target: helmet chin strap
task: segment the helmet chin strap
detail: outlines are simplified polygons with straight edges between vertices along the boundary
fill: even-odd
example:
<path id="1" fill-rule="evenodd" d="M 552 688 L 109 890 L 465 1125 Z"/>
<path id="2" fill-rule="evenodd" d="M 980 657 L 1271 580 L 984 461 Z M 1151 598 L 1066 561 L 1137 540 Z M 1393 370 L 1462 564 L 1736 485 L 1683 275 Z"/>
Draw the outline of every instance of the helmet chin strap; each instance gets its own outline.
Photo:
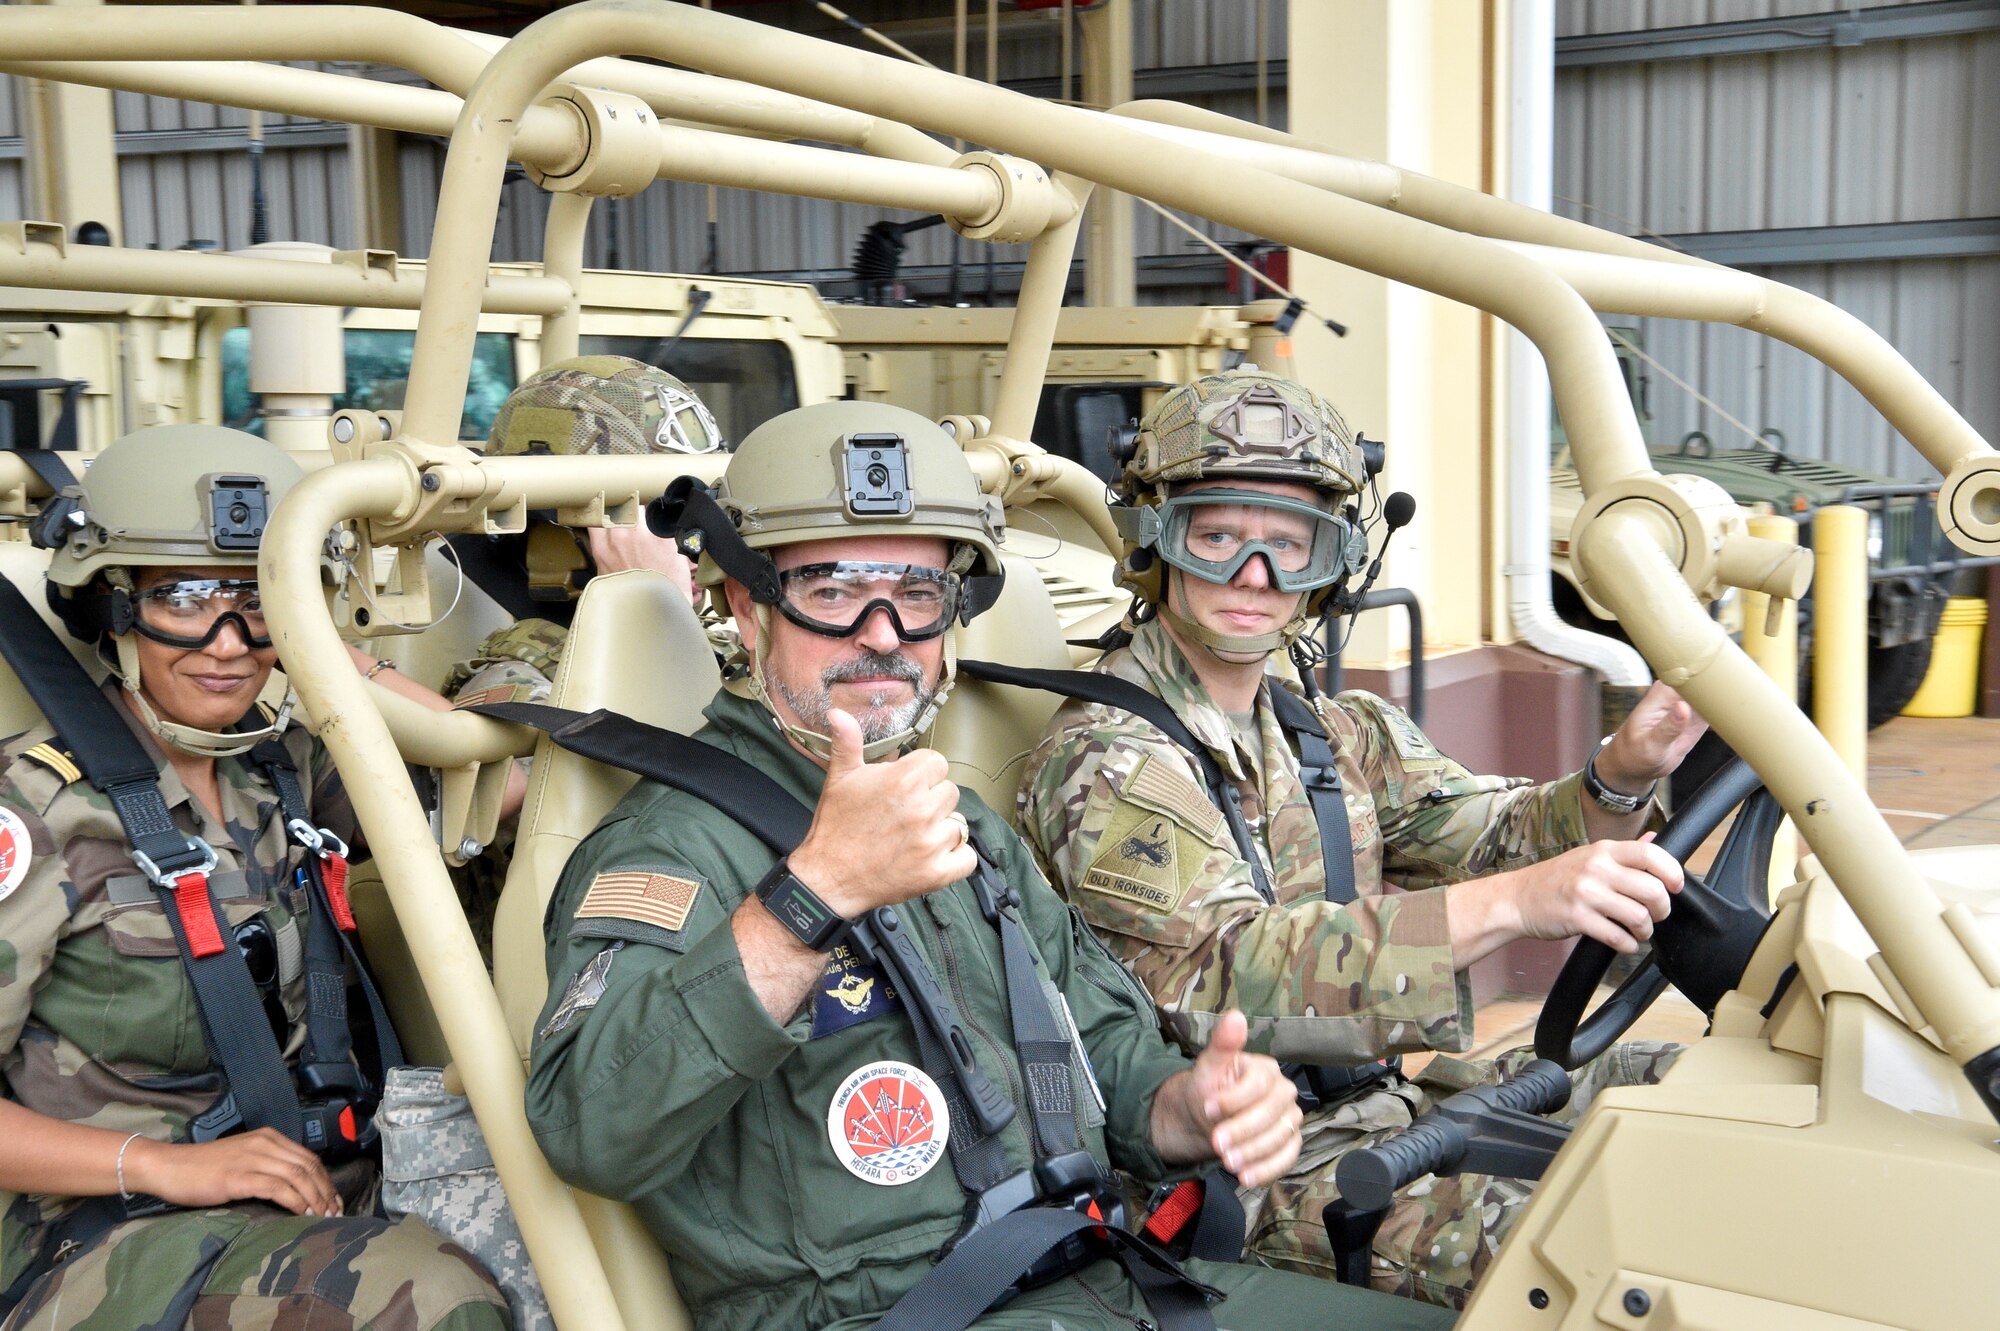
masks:
<path id="1" fill-rule="evenodd" d="M 288 725 L 294 701 L 289 689 L 277 714 L 270 725 L 254 730 L 221 733 L 207 731 L 163 720 L 143 693 L 136 643 L 128 633 L 113 638 L 117 657 L 117 673 L 145 725 L 161 742 L 187 753 L 209 758 L 233 756 L 245 753 L 262 741 L 280 734 Z"/>
<path id="2" fill-rule="evenodd" d="M 955 683 L 956 663 L 952 635 L 948 632 L 945 636 L 943 671 L 940 683 L 927 704 L 908 728 L 882 739 L 865 743 L 862 752 L 863 762 L 873 762 L 900 754 L 930 730 Z M 748 672 L 743 682 L 744 691 L 768 712 L 777 728 L 823 764 L 831 762 L 833 737 L 787 720 L 770 696 L 764 676 L 764 663 L 760 658 Z M 754 609 L 760 645 L 770 643 L 771 608 L 760 603 Z"/>
<path id="3" fill-rule="evenodd" d="M 1167 593 L 1157 612 L 1179 632 L 1216 655 L 1218 660 L 1231 665 L 1249 664 L 1248 660 L 1233 660 L 1220 654 L 1227 652 L 1251 659 L 1266 656 L 1286 646 L 1303 632 L 1308 622 L 1306 603 L 1311 598 L 1302 594 L 1291 620 L 1277 631 L 1249 636 L 1226 635 L 1207 628 L 1194 621 L 1185 593 L 1185 580 L 1189 575 L 1182 570 L 1169 568 L 1166 580 Z"/>

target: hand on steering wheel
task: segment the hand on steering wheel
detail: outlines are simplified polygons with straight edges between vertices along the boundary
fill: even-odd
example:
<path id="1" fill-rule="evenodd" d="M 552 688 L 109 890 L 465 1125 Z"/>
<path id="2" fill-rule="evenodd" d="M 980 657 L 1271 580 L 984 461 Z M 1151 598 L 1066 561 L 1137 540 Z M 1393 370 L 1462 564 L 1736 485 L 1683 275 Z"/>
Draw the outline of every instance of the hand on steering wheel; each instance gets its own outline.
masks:
<path id="1" fill-rule="evenodd" d="M 1580 937 L 1549 993 L 1536 1029 L 1535 1053 L 1572 1070 L 1598 1055 L 1620 1038 L 1671 982 L 1707 1013 L 1739 977 L 1770 919 L 1764 907 L 1771 845 L 1784 813 L 1748 764 L 1738 757 L 1720 769 L 1669 822 L 1655 843 L 1683 863 L 1738 805 L 1744 806 L 1705 878 L 1689 872 L 1668 916 L 1655 926 L 1650 953 L 1628 979 L 1587 1021 L 1583 1013 L 1616 956 L 1606 944 Z"/>

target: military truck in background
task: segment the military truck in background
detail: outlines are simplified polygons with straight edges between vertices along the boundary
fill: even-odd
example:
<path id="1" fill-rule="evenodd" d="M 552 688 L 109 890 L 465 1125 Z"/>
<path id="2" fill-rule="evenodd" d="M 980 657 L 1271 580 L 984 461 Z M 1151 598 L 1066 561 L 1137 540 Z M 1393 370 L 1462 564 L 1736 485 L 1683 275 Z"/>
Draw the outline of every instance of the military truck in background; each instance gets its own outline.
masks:
<path id="1" fill-rule="evenodd" d="M 264 434 L 276 420 L 321 419 L 339 409 L 400 410 L 415 345 L 416 311 L 352 308 L 341 317 L 339 348 L 308 347 L 332 372 L 319 381 L 325 397 L 313 402 L 269 401 L 258 391 L 256 329 L 262 310 L 292 309 L 186 297 L 132 296 L 0 288 L 0 432 L 12 447 L 93 453 L 123 433 L 152 424 L 211 421 Z M 588 270 L 583 276 L 580 354 L 619 354 L 663 365 L 687 381 L 712 409 L 727 438 L 735 439 L 784 409 L 841 396 L 841 362 L 829 308 L 810 287 L 790 282 Z M 481 314 L 460 435 L 479 442 L 511 388 L 541 365 L 539 317 Z M 534 275 L 537 265 L 494 264 L 494 277 Z M 333 254 L 322 247 L 285 244 L 274 248 L 323 257 Z M 418 275 L 424 263 L 398 260 L 398 267 Z"/>
<path id="2" fill-rule="evenodd" d="M 1936 518 L 1936 483 L 1903 481 L 1788 452 L 1782 432 L 1766 428 L 1754 446 L 1718 449 L 1707 435 L 1694 431 L 1673 446 L 1656 440 L 1641 333 L 1633 327 L 1609 327 L 1609 333 L 1647 446 L 1662 473 L 1691 473 L 1722 486 L 1748 513 L 1785 515 L 1799 522 L 1801 545 L 1811 546 L 1812 514 L 1828 504 L 1855 504 L 1868 510 L 1869 608 L 1868 724 L 1873 728 L 1898 715 L 1923 683 L 1946 598 L 1951 594 L 1978 595 L 1984 590 L 1978 569 L 1996 561 L 1967 555 L 1942 537 Z M 1585 499 L 1558 419 L 1553 431 L 1555 462 L 1551 478 L 1551 596 L 1558 614 L 1569 624 L 1624 639 L 1617 622 L 1600 614 L 1581 591 L 1570 559 L 1570 527 Z M 1812 601 L 1809 595 L 1800 605 L 1798 690 L 1801 701 L 1811 698 Z M 1733 592 L 1717 601 L 1716 612 L 1735 632 L 1740 630 L 1740 603 Z"/>

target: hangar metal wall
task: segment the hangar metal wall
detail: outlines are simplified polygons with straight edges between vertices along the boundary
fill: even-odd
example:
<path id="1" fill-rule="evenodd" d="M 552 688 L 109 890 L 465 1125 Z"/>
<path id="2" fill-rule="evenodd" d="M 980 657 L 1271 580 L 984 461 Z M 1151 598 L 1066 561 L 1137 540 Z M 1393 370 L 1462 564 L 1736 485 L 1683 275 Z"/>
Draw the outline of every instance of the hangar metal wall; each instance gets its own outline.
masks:
<path id="1" fill-rule="evenodd" d="M 0 219 L 19 219 L 25 215 L 28 187 L 21 157 L 0 155 Z M 13 80 L 0 76 L 0 143 L 19 142 L 22 131 L 16 105 Z"/>
<path id="2" fill-rule="evenodd" d="M 1862 10 L 1867 22 L 1816 46 L 1680 59 L 1671 53 L 1692 26 L 1804 15 L 1854 22 L 1849 6 L 1826 0 L 1666 0 L 1611 4 L 1563 0 L 1557 77 L 1556 188 L 1559 212 L 1613 229 L 1649 234 L 1827 297 L 1886 336 L 1990 439 L 2000 437 L 2000 36 L 1989 4 L 1985 30 L 1939 31 L 1981 23 L 1976 6 L 1919 3 Z M 1640 323 L 1648 353 L 1722 409 L 1708 408 L 1658 370 L 1649 372 L 1657 440 L 1671 444 L 1697 428 L 1725 447 L 1749 442 L 1723 411 L 1753 430 L 1778 429 L 1795 452 L 1917 479 L 1934 473 L 1851 388 L 1796 351 L 1738 329 L 1647 320 Z M 1578 63 L 1587 34 L 1633 33 L 1604 63 Z M 1704 34 L 1723 49 L 1752 41 L 1744 28 L 1722 28 Z M 1893 37 L 1887 17 L 1938 36 Z"/>

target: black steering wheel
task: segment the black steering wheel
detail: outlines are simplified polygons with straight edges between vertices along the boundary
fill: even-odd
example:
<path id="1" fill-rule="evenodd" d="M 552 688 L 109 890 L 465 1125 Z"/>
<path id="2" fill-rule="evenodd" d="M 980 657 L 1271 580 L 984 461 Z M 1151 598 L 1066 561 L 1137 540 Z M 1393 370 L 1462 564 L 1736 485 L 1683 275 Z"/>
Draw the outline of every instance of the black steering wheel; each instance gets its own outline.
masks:
<path id="1" fill-rule="evenodd" d="M 1656 925 L 1649 954 L 1628 979 L 1587 1020 L 1583 1013 L 1617 955 L 1607 944 L 1580 937 L 1552 987 L 1536 1027 L 1535 1053 L 1571 1070 L 1596 1057 L 1622 1036 L 1671 983 L 1707 1014 L 1736 983 L 1770 921 L 1766 903 L 1769 858 L 1783 810 L 1748 764 L 1738 756 L 1719 769 L 1670 820 L 1655 843 L 1682 864 L 1739 804 L 1744 806 L 1705 877 L 1689 872 L 1667 918 Z"/>

